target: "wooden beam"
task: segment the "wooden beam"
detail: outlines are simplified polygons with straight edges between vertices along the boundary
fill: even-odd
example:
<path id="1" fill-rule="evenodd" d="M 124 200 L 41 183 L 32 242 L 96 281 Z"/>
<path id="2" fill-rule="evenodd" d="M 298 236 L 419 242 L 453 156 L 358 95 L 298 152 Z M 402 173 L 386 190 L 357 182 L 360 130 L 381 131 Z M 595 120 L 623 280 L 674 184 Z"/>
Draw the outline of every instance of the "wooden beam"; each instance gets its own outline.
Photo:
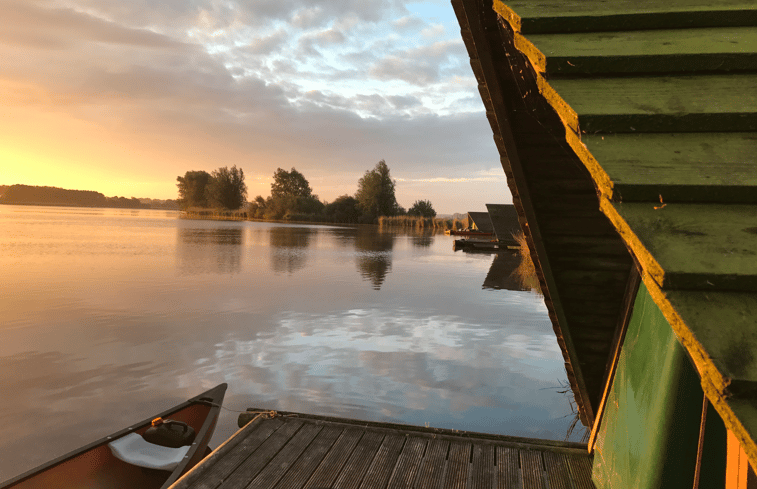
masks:
<path id="1" fill-rule="evenodd" d="M 529 0 L 508 0 L 504 3 L 500 0 L 495 0 L 495 7 L 498 11 L 506 9 L 511 10 L 518 20 L 517 25 L 525 34 L 542 33 L 600 31 L 612 31 L 698 27 L 724 27 L 757 25 L 757 11 L 753 2 L 741 0 L 720 0 L 715 7 L 710 0 L 682 0 L 672 1 L 650 0 L 643 1 L 633 0 L 616 0 L 610 3 L 602 0 L 567 0 L 535 3 Z"/>
<path id="2" fill-rule="evenodd" d="M 649 203 L 612 203 L 603 197 L 600 206 L 645 268 L 660 286 L 665 289 L 757 291 L 757 206 L 747 205 L 655 204 Z"/>
<path id="3" fill-rule="evenodd" d="M 716 133 L 601 134 L 586 134 L 582 136 L 582 141 L 607 174 L 612 183 L 608 198 L 617 202 L 649 201 L 658 202 L 660 194 L 664 196 L 666 202 L 688 202 L 757 203 L 757 135 L 752 133 Z"/>
<path id="4" fill-rule="evenodd" d="M 721 27 L 717 28 L 673 29 L 565 34 L 535 34 L 527 36 L 529 40 L 546 58 L 545 71 L 549 76 L 612 73 L 688 73 L 714 71 L 747 71 L 757 69 L 757 27 Z"/>
<path id="5" fill-rule="evenodd" d="M 554 80 L 549 83 L 560 97 L 577 115 L 579 128 L 582 133 L 611 132 L 631 133 L 648 132 L 713 132 L 757 130 L 757 74 L 729 74 L 721 75 L 645 77 L 597 78 L 585 78 Z M 566 112 L 564 118 L 571 118 L 573 113 Z"/>

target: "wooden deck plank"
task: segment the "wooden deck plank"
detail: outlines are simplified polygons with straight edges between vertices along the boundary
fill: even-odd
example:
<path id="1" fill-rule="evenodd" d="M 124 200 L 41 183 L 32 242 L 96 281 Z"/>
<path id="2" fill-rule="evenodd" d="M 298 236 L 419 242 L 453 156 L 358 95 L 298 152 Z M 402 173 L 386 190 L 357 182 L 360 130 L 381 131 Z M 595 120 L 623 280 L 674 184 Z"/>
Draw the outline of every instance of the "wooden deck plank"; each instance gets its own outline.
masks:
<path id="1" fill-rule="evenodd" d="M 252 481 L 245 489 L 269 489 L 278 483 L 279 481 L 300 456 L 308 447 L 322 429 L 324 427 L 313 424 L 307 424 L 299 430 Z"/>
<path id="2" fill-rule="evenodd" d="M 350 456 L 343 470 L 339 475 L 334 485 L 334 489 L 353 489 L 358 487 L 362 481 L 365 474 L 379 449 L 384 438 L 384 434 L 371 431 L 365 433 Z"/>
<path id="3" fill-rule="evenodd" d="M 543 455 L 546 473 L 549 486 L 550 489 L 571 489 L 570 476 L 567 465 L 566 456 L 562 454 L 558 454 L 550 452 L 544 452 Z"/>
<path id="4" fill-rule="evenodd" d="M 446 457 L 449 450 L 450 442 L 439 439 L 432 439 L 429 443 L 418 473 L 416 489 L 440 489 L 444 475 Z"/>
<path id="5" fill-rule="evenodd" d="M 464 489 L 467 485 L 468 476 L 472 446 L 472 443 L 452 442 L 450 446 L 449 455 L 447 463 L 447 470 L 443 487 L 451 489 Z"/>
<path id="6" fill-rule="evenodd" d="M 542 457 L 542 452 L 534 450 L 521 450 L 519 454 L 520 454 L 523 483 L 523 489 L 546 489 L 545 486 Z"/>
<path id="7" fill-rule="evenodd" d="M 668 202 L 690 201 L 695 202 L 757 203 L 757 135 L 750 133 L 717 133 L 704 133 L 586 134 L 582 136 L 582 141 L 608 175 L 613 184 L 612 199 L 618 201 L 659 201 L 660 194 Z"/>
<path id="8" fill-rule="evenodd" d="M 567 459 L 568 468 L 576 489 L 596 489 L 591 479 L 592 466 L 589 457 L 584 457 L 568 456 Z"/>
<path id="9" fill-rule="evenodd" d="M 411 488 L 416 475 L 428 443 L 428 439 L 420 437 L 409 437 L 406 442 L 400 455 L 389 483 L 389 489 Z"/>
<path id="10" fill-rule="evenodd" d="M 332 426 L 325 426 L 318 434 L 313 442 L 275 487 L 281 489 L 299 488 L 304 486 L 339 437 L 344 431 L 344 427 Z"/>
<path id="11" fill-rule="evenodd" d="M 473 446 L 472 463 L 472 469 L 471 489 L 492 489 L 495 476 L 495 451 L 494 446 L 487 444 L 477 444 Z"/>
<path id="12" fill-rule="evenodd" d="M 233 451 L 213 464 L 192 486 L 193 489 L 213 489 L 217 487 L 263 443 L 272 434 L 284 424 L 282 420 L 278 419 L 262 421 L 257 428 L 251 432 L 237 445 Z"/>
<path id="13" fill-rule="evenodd" d="M 304 487 L 304 489 L 319 489 L 331 486 L 337 477 L 359 441 L 363 435 L 363 431 L 359 429 L 354 428 L 345 430 L 331 448 L 326 455 Z"/>
<path id="14" fill-rule="evenodd" d="M 584 445 L 473 433 L 462 433 L 416 427 L 364 422 L 335 418 L 326 421 L 316 416 L 290 414 L 271 419 L 258 420 L 249 432 L 239 431 L 240 439 L 227 445 L 231 448 L 204 468 L 201 463 L 195 470 L 198 474 L 176 482 L 183 489 L 205 487 L 210 483 L 223 489 L 256 489 L 267 488 L 290 489 L 388 489 L 392 488 L 439 489 L 445 488 L 506 489 L 593 489 L 590 479 L 591 459 Z M 221 461 L 225 477 L 199 479 L 203 473 L 209 473 Z"/>
<path id="15" fill-rule="evenodd" d="M 712 133 L 728 131 L 748 131 L 757 129 L 754 115 L 757 111 L 757 74 L 715 74 L 714 75 L 688 76 L 585 78 L 550 80 L 550 85 L 577 115 L 580 130 L 587 133 L 604 132 L 632 133 L 637 132 L 699 132 Z"/>
<path id="16" fill-rule="evenodd" d="M 236 489 L 245 487 L 268 463 L 277 453 L 295 434 L 303 425 L 302 421 L 294 419 L 285 419 L 283 425 L 273 433 L 253 452 L 249 452 L 249 455 L 245 461 L 235 469 L 233 473 L 219 486 L 222 489 Z"/>
<path id="17" fill-rule="evenodd" d="M 559 34 L 529 34 L 528 39 L 546 58 L 546 72 L 551 76 L 558 75 L 620 73 L 658 73 L 754 70 L 757 66 L 757 27 L 733 27 L 725 27 L 682 29 L 667 29 Z"/>
<path id="18" fill-rule="evenodd" d="M 497 475 L 497 482 L 496 489 L 517 489 L 521 487 L 521 474 L 518 449 L 501 446 L 496 446 L 496 453 Z"/>
<path id="19" fill-rule="evenodd" d="M 406 440 L 406 436 L 396 435 L 388 435 L 384 439 L 378 452 L 367 472 L 363 482 L 360 487 L 363 489 L 384 489 L 387 485 L 392 473 L 398 458 L 399 458 Z"/>

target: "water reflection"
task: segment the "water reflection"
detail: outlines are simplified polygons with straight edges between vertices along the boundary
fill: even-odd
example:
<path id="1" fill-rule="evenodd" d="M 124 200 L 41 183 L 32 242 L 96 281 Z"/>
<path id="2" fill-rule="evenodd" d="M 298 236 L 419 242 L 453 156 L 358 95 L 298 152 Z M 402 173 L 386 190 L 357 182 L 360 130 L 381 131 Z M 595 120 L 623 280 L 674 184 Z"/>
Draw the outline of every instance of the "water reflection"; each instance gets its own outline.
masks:
<path id="1" fill-rule="evenodd" d="M 307 249 L 311 241 L 311 237 L 317 233 L 316 229 L 304 227 L 297 227 L 283 226 L 270 228 L 271 264 L 272 270 L 277 273 L 286 273 L 291 274 L 304 268 L 307 264 L 308 253 Z"/>
<path id="2" fill-rule="evenodd" d="M 238 273 L 241 269 L 241 261 L 243 240 L 241 227 L 228 227 L 192 228 L 178 227 L 176 248 L 177 266 L 181 274 L 190 275 L 209 273 L 229 274 Z"/>
<path id="3" fill-rule="evenodd" d="M 530 290 L 530 288 L 522 284 L 515 273 L 519 266 L 521 259 L 517 253 L 505 252 L 501 252 L 494 255 L 489 271 L 484 281 L 482 288 L 485 289 L 504 290 L 523 291 Z"/>
<path id="4" fill-rule="evenodd" d="M 357 252 L 357 266 L 362 277 L 372 283 L 374 290 L 380 290 L 382 285 L 392 266 L 392 251 L 396 237 L 395 234 L 387 232 L 377 232 L 371 229 L 359 229 L 355 237 L 355 248 Z"/>
<path id="5" fill-rule="evenodd" d="M 433 242 L 433 236 L 434 234 L 432 230 L 419 231 L 419 232 L 411 237 L 411 242 L 414 247 L 419 248 L 429 248 Z"/>

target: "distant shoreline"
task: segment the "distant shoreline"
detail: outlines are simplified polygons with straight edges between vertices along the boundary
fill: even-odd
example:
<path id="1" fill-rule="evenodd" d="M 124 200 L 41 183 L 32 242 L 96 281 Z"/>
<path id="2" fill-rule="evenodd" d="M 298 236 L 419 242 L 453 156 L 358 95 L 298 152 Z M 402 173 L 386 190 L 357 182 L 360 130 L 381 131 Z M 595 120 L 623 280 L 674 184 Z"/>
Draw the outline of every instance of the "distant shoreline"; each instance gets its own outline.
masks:
<path id="1" fill-rule="evenodd" d="M 63 207 L 86 208 L 116 209 L 131 210 L 157 210 L 181 212 L 181 209 L 164 207 L 153 207 L 148 204 L 144 204 L 144 206 L 138 207 L 106 206 L 98 206 L 69 203 L 55 203 L 33 202 L 8 202 L 0 201 L 0 205 L 17 206 L 53 207 Z"/>

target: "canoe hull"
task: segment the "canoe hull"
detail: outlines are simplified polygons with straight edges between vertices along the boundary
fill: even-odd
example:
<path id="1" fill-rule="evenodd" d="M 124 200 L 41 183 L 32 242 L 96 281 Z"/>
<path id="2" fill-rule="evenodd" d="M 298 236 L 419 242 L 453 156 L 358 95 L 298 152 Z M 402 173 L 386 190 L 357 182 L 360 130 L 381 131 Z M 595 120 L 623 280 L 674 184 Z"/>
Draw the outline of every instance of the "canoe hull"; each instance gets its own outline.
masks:
<path id="1" fill-rule="evenodd" d="M 214 431 L 227 385 L 222 384 L 183 403 L 65 455 L 0 484 L 0 489 L 41 489 L 98 488 L 121 489 L 131 488 L 158 489 L 167 487 L 207 455 L 206 449 Z M 142 434 L 150 427 L 151 420 L 158 416 L 184 422 L 195 429 L 196 435 L 195 441 L 184 459 L 172 472 L 160 470 L 147 469 L 126 463 L 116 458 L 107 445 L 114 440 L 134 432 Z"/>

